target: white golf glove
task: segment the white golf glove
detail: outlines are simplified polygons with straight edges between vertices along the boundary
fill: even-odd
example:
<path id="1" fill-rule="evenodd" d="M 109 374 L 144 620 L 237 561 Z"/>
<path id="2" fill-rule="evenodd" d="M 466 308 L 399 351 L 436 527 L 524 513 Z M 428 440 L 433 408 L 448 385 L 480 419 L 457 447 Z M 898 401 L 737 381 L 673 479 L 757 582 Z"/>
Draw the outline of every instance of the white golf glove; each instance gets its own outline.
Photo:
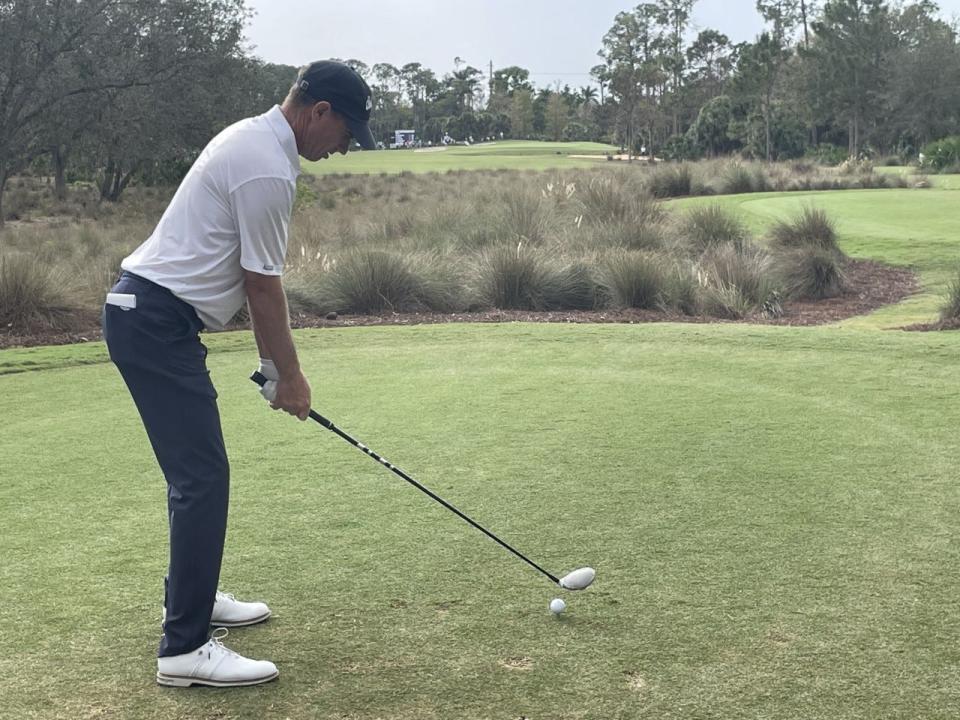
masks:
<path id="1" fill-rule="evenodd" d="M 277 388 L 277 382 L 279 379 L 279 373 L 272 359 L 260 358 L 258 372 L 268 379 L 260 389 L 260 393 L 267 401 L 272 403 L 275 400 Z"/>

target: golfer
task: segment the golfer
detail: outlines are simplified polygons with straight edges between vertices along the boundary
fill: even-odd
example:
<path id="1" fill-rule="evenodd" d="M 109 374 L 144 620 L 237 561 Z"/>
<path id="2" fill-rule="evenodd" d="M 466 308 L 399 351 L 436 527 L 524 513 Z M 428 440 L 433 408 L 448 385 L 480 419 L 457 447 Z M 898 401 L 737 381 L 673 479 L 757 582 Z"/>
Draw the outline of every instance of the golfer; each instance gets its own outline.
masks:
<path id="1" fill-rule="evenodd" d="M 151 236 L 121 263 L 122 273 L 103 305 L 103 329 L 110 356 L 131 393 L 168 486 L 169 564 L 165 585 L 163 636 L 159 647 L 157 681 L 163 685 L 186 687 L 191 685 L 236 686 L 263 683 L 279 676 L 274 663 L 249 659 L 227 649 L 220 641 L 227 631 L 211 634 L 210 627 L 238 627 L 265 621 L 271 612 L 263 602 L 241 602 L 217 589 L 227 522 L 229 470 L 214 389 L 205 362 L 207 352 L 199 337 L 200 330 L 221 330 L 247 301 L 260 358 L 259 371 L 270 380 L 264 392 L 273 407 L 305 420 L 311 405 L 311 389 L 301 370 L 291 333 L 285 294 L 281 281 L 300 156 L 312 161 L 347 152 L 351 137 L 368 150 L 376 147 L 368 125 L 372 101 L 367 83 L 346 64 L 321 60 L 301 69 L 283 105 L 232 125 L 213 138 L 190 169 Z"/>

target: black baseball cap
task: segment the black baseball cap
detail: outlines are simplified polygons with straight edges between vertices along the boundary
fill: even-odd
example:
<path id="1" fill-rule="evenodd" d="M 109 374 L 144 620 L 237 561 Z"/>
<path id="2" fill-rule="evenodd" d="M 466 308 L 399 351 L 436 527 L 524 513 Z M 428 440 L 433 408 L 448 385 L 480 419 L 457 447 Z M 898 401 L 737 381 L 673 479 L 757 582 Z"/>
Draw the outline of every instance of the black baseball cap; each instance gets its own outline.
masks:
<path id="1" fill-rule="evenodd" d="M 353 137 L 364 149 L 371 150 L 378 147 L 368 125 L 371 110 L 373 106 L 370 88 L 360 75 L 348 65 L 335 61 L 327 60 L 314 62 L 300 70 L 296 82 L 297 87 L 315 100 L 328 102 L 337 113 L 343 116 Z"/>

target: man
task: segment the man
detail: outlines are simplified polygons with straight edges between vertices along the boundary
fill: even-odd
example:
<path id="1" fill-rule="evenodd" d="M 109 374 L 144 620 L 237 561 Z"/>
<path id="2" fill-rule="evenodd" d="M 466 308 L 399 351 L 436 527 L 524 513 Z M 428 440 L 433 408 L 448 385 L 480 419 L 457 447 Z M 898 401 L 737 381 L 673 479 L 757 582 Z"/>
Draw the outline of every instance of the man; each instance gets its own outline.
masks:
<path id="1" fill-rule="evenodd" d="M 311 404 L 311 389 L 300 367 L 290 330 L 286 299 L 281 280 L 300 156 L 312 161 L 347 152 L 351 136 L 367 149 L 376 147 L 368 125 L 372 105 L 368 85 L 348 65 L 321 60 L 303 68 L 282 106 L 230 126 L 211 141 L 189 171 L 151 236 L 120 264 L 123 272 L 105 302 L 103 324 L 107 347 L 134 400 L 168 486 L 170 556 L 165 586 L 164 633 L 159 647 L 157 682 L 169 686 L 209 685 L 234 686 L 266 682 L 279 676 L 274 663 L 248 659 L 223 647 L 221 634 L 210 635 L 210 626 L 234 627 L 263 622 L 271 610 L 264 603 L 245 603 L 217 590 L 227 519 L 229 472 L 214 389 L 205 363 L 206 351 L 198 336 L 200 329 L 219 330 L 247 301 L 260 357 L 260 371 L 271 381 L 264 392 L 272 407 L 306 420 Z"/>

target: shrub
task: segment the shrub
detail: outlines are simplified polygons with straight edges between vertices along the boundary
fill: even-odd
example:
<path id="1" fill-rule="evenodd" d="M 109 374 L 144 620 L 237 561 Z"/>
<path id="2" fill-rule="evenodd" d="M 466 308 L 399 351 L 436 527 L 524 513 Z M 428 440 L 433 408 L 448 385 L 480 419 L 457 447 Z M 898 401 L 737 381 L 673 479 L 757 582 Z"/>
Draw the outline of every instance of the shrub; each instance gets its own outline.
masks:
<path id="1" fill-rule="evenodd" d="M 106 294 L 116 282 L 120 273 L 120 265 L 123 259 L 129 254 L 129 250 L 121 246 L 111 248 L 99 257 L 91 259 L 85 264 L 83 276 L 79 279 L 81 286 L 77 288 L 77 299 L 91 306 L 101 305 Z"/>
<path id="2" fill-rule="evenodd" d="M 68 293 L 64 286 L 65 278 L 46 264 L 35 262 L 33 258 L 25 255 L 4 254 L 0 258 L 0 327 L 9 327 L 21 330 L 28 330 L 35 327 L 58 328 L 65 325 L 74 309 L 67 300 Z"/>
<path id="3" fill-rule="evenodd" d="M 613 306 L 623 308 L 653 309 L 662 305 L 667 284 L 666 274 L 661 259 L 654 254 L 640 251 L 615 251 L 606 256 L 601 265 L 601 274 L 603 287 Z"/>
<path id="4" fill-rule="evenodd" d="M 822 249 L 833 253 L 838 256 L 842 255 L 837 242 L 835 224 L 823 210 L 812 206 L 807 206 L 802 209 L 801 213 L 792 220 L 778 221 L 771 228 L 769 232 L 770 242 L 774 247 L 787 249 L 810 247 Z"/>
<path id="5" fill-rule="evenodd" d="M 552 272 L 548 268 L 545 274 L 543 297 L 544 310 L 591 310 L 603 304 L 603 298 L 593 270 L 587 263 L 578 261 Z"/>
<path id="6" fill-rule="evenodd" d="M 847 149 L 828 143 L 821 143 L 814 148 L 809 150 L 805 153 L 805 157 L 809 158 L 825 165 L 836 166 L 848 158 L 849 154 Z"/>
<path id="7" fill-rule="evenodd" d="M 635 190 L 622 181 L 622 177 L 599 176 L 591 179 L 579 194 L 578 199 L 584 219 L 593 222 L 608 222 L 612 221 L 642 224 L 661 221 L 664 216 L 663 208 L 646 189 Z"/>
<path id="8" fill-rule="evenodd" d="M 940 309 L 940 319 L 943 321 L 960 319 L 960 268 L 954 272 L 952 281 L 948 285 L 943 304 Z"/>
<path id="9" fill-rule="evenodd" d="M 427 309 L 438 312 L 450 312 L 466 310 L 469 304 L 464 287 L 465 281 L 459 260 L 452 256 L 444 257 L 434 254 L 412 257 L 413 266 L 418 268 L 421 284 L 419 291 L 419 301 Z"/>
<path id="10" fill-rule="evenodd" d="M 661 149 L 661 153 L 664 158 L 668 160 L 697 160 L 702 154 L 693 136 L 689 133 L 681 135 L 673 135 L 666 141 Z"/>
<path id="11" fill-rule="evenodd" d="M 874 167 L 872 161 L 868 158 L 864 157 L 858 158 L 849 158 L 840 163 L 837 169 L 840 175 L 853 175 L 872 174 Z"/>
<path id="12" fill-rule="evenodd" d="M 926 172 L 946 172 L 957 166 L 960 166 L 960 135 L 941 139 L 928 144 L 922 150 L 922 160 L 919 167 Z"/>
<path id="13" fill-rule="evenodd" d="M 748 244 L 739 250 L 729 245 L 709 249 L 698 262 L 701 286 L 707 291 L 708 310 L 723 317 L 742 317 L 747 311 L 762 307 L 779 288 L 771 273 L 772 260 L 764 250 Z"/>
<path id="14" fill-rule="evenodd" d="M 681 236 L 681 242 L 685 242 L 688 247 L 698 254 L 716 246 L 730 245 L 740 252 L 747 239 L 747 229 L 734 213 L 719 204 L 711 204 L 693 208 L 684 215 L 680 221 L 678 230 Z"/>
<path id="15" fill-rule="evenodd" d="M 710 316 L 728 319 L 741 319 L 751 312 L 753 305 L 737 286 L 720 282 L 714 280 L 705 285 L 702 291 L 701 302 L 705 313 Z"/>
<path id="16" fill-rule="evenodd" d="M 443 294 L 431 283 L 423 266 L 413 258 L 379 250 L 356 250 L 343 255 L 325 271 L 301 276 L 290 283 L 291 304 L 298 308 L 324 313 L 332 310 L 343 313 L 376 314 L 386 311 L 399 312 L 435 309 L 444 303 Z"/>
<path id="17" fill-rule="evenodd" d="M 538 244 L 544 240 L 550 229 L 550 216 L 545 207 L 542 196 L 530 190 L 525 189 L 518 191 L 508 192 L 503 195 L 500 222 L 503 236 Z"/>
<path id="18" fill-rule="evenodd" d="M 457 272 L 430 258 L 401 258 L 394 256 L 384 262 L 384 258 L 369 257 L 378 251 L 365 251 L 368 255 L 364 261 L 360 252 L 351 253 L 338 261 L 328 261 L 325 268 L 319 265 L 307 272 L 293 274 L 284 282 L 292 312 L 323 314 L 330 312 L 369 314 L 387 311 L 426 311 L 449 312 L 466 309 L 466 302 L 463 296 L 463 281 Z M 392 282 L 385 282 L 383 270 L 385 265 L 394 263 L 406 266 L 406 270 L 394 268 Z M 380 266 L 380 279 L 375 277 Z"/>
<path id="19" fill-rule="evenodd" d="M 776 273 L 787 297 L 794 299 L 821 299 L 838 296 L 844 292 L 846 283 L 840 259 L 836 253 L 825 248 L 814 246 L 806 246 L 788 250 L 777 257 L 776 266 Z"/>
<path id="20" fill-rule="evenodd" d="M 698 315 L 701 309 L 700 290 L 696 267 L 690 263 L 678 262 L 665 274 L 666 281 L 663 292 L 662 304 L 666 307 L 675 309 L 686 315 Z"/>
<path id="21" fill-rule="evenodd" d="M 98 229 L 88 222 L 81 226 L 78 238 L 79 243 L 83 250 L 85 259 L 89 260 L 97 258 L 103 255 L 106 250 L 106 243 L 101 233 Z"/>
<path id="22" fill-rule="evenodd" d="M 736 162 L 727 166 L 721 178 L 720 189 L 721 194 L 740 194 L 766 191 L 770 189 L 769 182 L 763 170 L 759 167 L 752 167 Z"/>
<path id="23" fill-rule="evenodd" d="M 752 192 L 753 184 L 753 178 L 751 173 L 741 163 L 731 163 L 723 174 L 721 184 L 721 193 L 726 194 L 740 194 Z"/>
<path id="24" fill-rule="evenodd" d="M 648 181 L 648 188 L 653 196 L 659 198 L 678 197 L 691 195 L 693 180 L 693 174 L 689 165 L 684 163 L 677 165 L 662 165 L 652 172 Z"/>
<path id="25" fill-rule="evenodd" d="M 477 274 L 477 296 L 482 304 L 500 309 L 541 310 L 546 307 L 552 290 L 549 286 L 553 279 L 544 258 L 533 250 L 524 248 L 521 243 L 516 246 L 501 245 L 483 252 L 480 257 Z"/>
<path id="26" fill-rule="evenodd" d="M 608 247 L 617 247 L 638 250 L 655 250 L 664 247 L 666 231 L 662 225 L 653 223 L 646 224 L 622 221 L 597 224 L 592 230 L 592 245 L 599 248 Z"/>

